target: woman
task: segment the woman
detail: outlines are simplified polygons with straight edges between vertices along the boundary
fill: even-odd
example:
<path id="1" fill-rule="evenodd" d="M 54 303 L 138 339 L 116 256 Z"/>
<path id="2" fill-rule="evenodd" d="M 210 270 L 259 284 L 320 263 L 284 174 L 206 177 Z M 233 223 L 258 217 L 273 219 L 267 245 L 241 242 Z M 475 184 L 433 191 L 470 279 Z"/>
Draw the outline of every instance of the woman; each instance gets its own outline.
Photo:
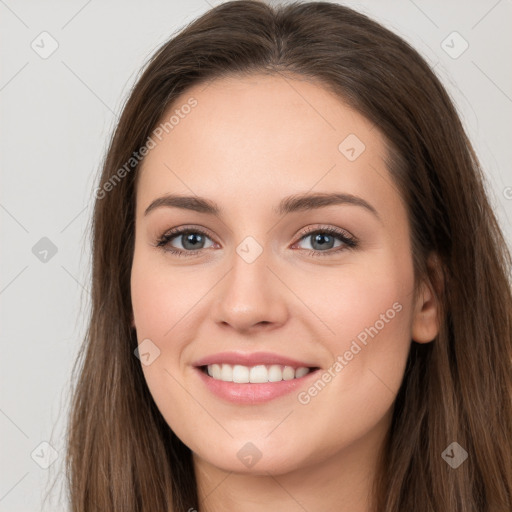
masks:
<path id="1" fill-rule="evenodd" d="M 68 472 L 72 510 L 172 511 L 333 510 L 357 512 L 504 511 L 512 509 L 511 431 L 512 301 L 508 272 L 510 256 L 484 190 L 481 170 L 449 97 L 424 60 L 400 38 L 363 15 L 340 5 L 318 2 L 272 8 L 262 2 L 233 1 L 210 10 L 161 47 L 152 58 L 129 97 L 110 145 L 96 193 L 93 233 L 92 317 L 84 346 L 69 427 Z"/>

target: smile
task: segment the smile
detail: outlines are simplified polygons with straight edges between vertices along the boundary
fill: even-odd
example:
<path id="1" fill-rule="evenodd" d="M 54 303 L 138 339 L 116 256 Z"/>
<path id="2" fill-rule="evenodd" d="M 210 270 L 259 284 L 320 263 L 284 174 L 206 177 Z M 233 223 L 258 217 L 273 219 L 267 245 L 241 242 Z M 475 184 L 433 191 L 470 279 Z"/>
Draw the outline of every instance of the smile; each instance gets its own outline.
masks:
<path id="1" fill-rule="evenodd" d="M 303 377 L 309 373 L 312 369 L 305 367 L 301 367 L 295 368 L 291 366 L 275 365 L 258 365 L 254 366 L 234 365 L 224 363 L 222 364 L 213 364 L 202 367 L 202 370 L 214 379 L 226 382 L 243 383 L 264 383 L 286 381 Z"/>
<path id="2" fill-rule="evenodd" d="M 314 379 L 320 369 L 317 363 L 310 360 L 296 360 L 280 354 L 265 352 L 250 353 L 236 352 L 222 352 L 201 358 L 192 364 L 197 375 L 208 392 L 220 399 L 239 405 L 253 405 L 270 401 L 285 395 L 290 395 L 307 386 L 310 380 Z"/>

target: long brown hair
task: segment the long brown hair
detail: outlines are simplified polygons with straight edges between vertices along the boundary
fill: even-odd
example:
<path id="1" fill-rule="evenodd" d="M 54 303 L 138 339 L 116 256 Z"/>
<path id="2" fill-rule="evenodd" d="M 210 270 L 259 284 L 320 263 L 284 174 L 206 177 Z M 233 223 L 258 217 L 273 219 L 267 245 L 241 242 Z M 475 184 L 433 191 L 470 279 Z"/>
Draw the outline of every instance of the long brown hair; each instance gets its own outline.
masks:
<path id="1" fill-rule="evenodd" d="M 255 72 L 278 73 L 310 79 L 329 89 L 376 125 L 389 144 L 388 168 L 408 208 L 416 278 L 429 277 L 441 303 L 441 332 L 431 344 L 412 344 L 403 382 L 396 399 L 392 424 L 382 455 L 373 495 L 373 510 L 381 512 L 440 512 L 503 512 L 512 510 L 512 302 L 509 271 L 511 257 L 485 192 L 482 171 L 453 105 L 441 83 L 418 53 L 399 37 L 360 13 L 336 4 L 324 2 L 294 3 L 274 8 L 260 1 L 230 1 L 210 10 L 173 37 L 153 55 L 127 101 L 109 147 L 96 196 L 92 228 L 93 238 L 92 308 L 88 331 L 74 370 L 78 372 L 68 430 L 67 473 L 72 512 L 113 511 L 185 511 L 199 508 L 191 451 L 173 434 L 153 401 L 134 350 L 137 346 L 136 332 L 131 326 L 130 274 L 134 247 L 134 222 L 136 178 L 140 160 L 133 156 L 146 142 L 171 103 L 190 86 L 224 76 L 238 76 Z M 468 453 L 468 459 L 454 470 L 441 455 L 455 441 Z M 429 255 L 439 262 L 436 268 Z"/>

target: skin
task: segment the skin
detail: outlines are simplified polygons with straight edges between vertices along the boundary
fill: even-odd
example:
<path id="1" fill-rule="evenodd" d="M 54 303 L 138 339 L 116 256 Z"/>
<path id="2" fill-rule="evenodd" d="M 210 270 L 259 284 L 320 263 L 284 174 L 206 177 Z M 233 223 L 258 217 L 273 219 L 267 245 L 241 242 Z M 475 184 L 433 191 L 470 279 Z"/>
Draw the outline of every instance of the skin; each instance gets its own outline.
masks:
<path id="1" fill-rule="evenodd" d="M 194 96 L 198 103 L 145 157 L 137 186 L 136 237 L 131 282 L 134 324 L 139 341 L 149 338 L 161 353 L 149 366 L 142 366 L 149 389 L 166 422 L 193 452 L 201 511 L 307 510 L 368 512 L 368 495 L 375 473 L 377 458 L 390 424 L 393 403 L 402 379 L 411 342 L 430 343 L 437 333 L 436 299 L 428 282 L 422 282 L 415 297 L 409 225 L 406 209 L 385 165 L 387 150 L 383 136 L 372 124 L 316 82 L 276 75 L 254 75 L 242 78 L 224 78 L 186 90 L 165 116 Z M 209 393 L 191 364 L 201 357 L 223 351 L 268 351 L 311 362 L 326 372 L 364 329 L 374 325 L 395 303 L 402 307 L 365 345 L 308 404 L 300 403 L 295 392 L 262 404 L 235 405 Z M 373 206 L 378 216 L 359 205 L 342 204 L 277 216 L 272 209 L 286 196 L 311 192 L 344 193 L 360 197 Z M 171 228 L 190 225 L 210 232 L 197 255 L 178 257 L 154 245 Z M 152 201 L 168 193 L 200 196 L 215 201 L 223 211 L 218 216 L 172 207 L 160 207 L 143 214 Z M 339 240 L 323 249 L 313 245 L 313 236 L 303 236 L 304 228 L 330 226 L 347 231 L 359 241 L 357 248 L 333 252 L 342 244 Z M 249 264 L 235 250 L 248 235 L 255 239 L 264 252 Z M 352 162 L 337 147 L 351 133 L 365 144 L 365 150 Z M 250 441 L 261 452 L 261 460 L 247 468 L 236 455 Z M 186 252 L 179 235 L 168 244 Z"/>

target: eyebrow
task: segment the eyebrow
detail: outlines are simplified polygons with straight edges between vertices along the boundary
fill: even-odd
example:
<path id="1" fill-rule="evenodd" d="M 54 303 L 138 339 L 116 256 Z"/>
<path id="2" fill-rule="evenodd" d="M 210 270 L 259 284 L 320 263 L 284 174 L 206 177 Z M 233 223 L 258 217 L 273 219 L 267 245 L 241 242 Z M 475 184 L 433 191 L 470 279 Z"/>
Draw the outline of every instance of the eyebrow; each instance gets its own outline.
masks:
<path id="1" fill-rule="evenodd" d="M 321 193 L 307 194 L 293 195 L 282 199 L 276 208 L 273 208 L 273 212 L 280 216 L 290 213 L 322 208 L 333 205 L 352 205 L 361 207 L 370 212 L 380 220 L 380 216 L 375 208 L 362 198 L 351 194 L 339 193 Z M 144 213 L 145 216 L 155 209 L 162 207 L 171 207 L 184 209 L 217 216 L 221 214 L 221 208 L 213 201 L 197 196 L 187 196 L 168 194 L 154 200 L 146 209 Z"/>

